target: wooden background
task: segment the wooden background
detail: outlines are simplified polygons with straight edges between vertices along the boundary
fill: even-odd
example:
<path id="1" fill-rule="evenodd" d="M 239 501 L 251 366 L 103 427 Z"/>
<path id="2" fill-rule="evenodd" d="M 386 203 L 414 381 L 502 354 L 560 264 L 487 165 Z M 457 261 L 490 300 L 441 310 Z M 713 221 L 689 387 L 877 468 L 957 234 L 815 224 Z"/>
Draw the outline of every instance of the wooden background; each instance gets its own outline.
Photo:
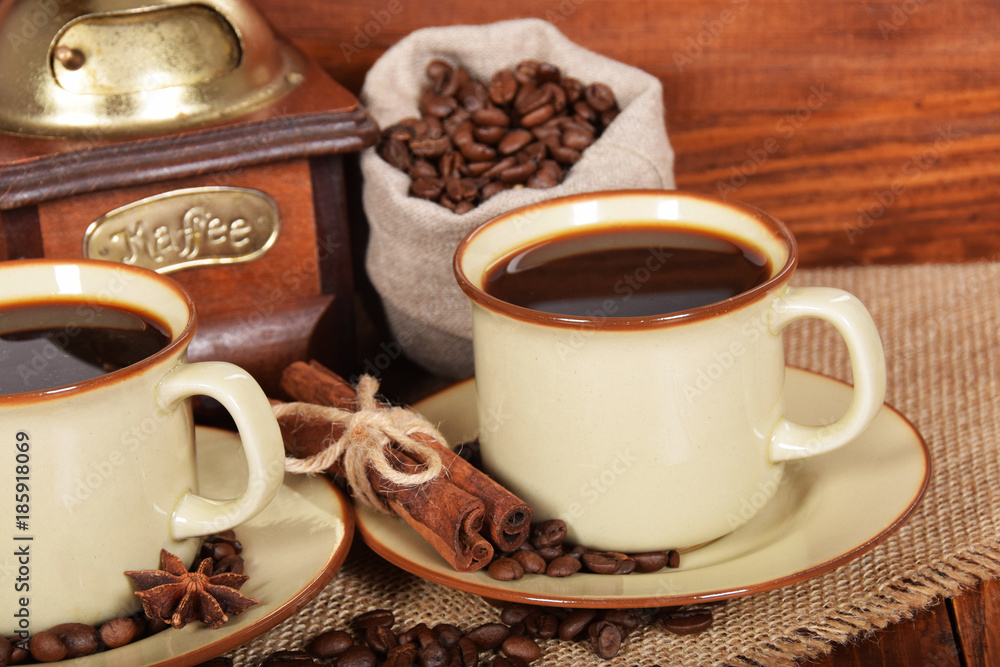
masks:
<path id="1" fill-rule="evenodd" d="M 533 17 L 548 19 L 578 44 L 656 75 L 663 81 L 668 133 L 677 154 L 676 172 L 678 188 L 745 200 L 786 220 L 799 240 L 803 265 L 976 261 L 1000 256 L 1000 0 L 900 0 L 893 2 L 781 0 L 703 0 L 654 2 L 641 0 L 544 0 L 497 2 L 387 0 L 255 0 L 270 22 L 354 93 L 359 93 L 366 70 L 387 48 L 412 31 L 423 27 Z M 914 665 L 1000 665 L 1000 584 L 990 582 L 895 625 L 857 645 L 841 646 L 819 663 L 826 666 Z"/>
<path id="2" fill-rule="evenodd" d="M 528 17 L 546 18 L 577 43 L 658 76 L 664 84 L 668 133 L 677 153 L 676 170 L 678 188 L 748 201 L 786 220 L 800 241 L 803 265 L 975 260 L 1000 255 L 1000 123 L 1000 3 L 995 0 L 899 0 L 895 2 L 741 0 L 652 2 L 640 0 L 556 0 L 496 2 L 393 0 L 256 0 L 271 23 L 356 94 L 368 67 L 393 43 L 417 28 Z"/>

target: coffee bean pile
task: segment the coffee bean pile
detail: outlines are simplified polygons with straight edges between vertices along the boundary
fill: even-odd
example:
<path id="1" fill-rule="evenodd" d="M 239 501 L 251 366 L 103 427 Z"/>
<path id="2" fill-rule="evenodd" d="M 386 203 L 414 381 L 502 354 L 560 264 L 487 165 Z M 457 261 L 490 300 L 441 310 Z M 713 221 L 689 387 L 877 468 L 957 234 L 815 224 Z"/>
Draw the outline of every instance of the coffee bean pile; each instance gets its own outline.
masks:
<path id="1" fill-rule="evenodd" d="M 466 69 L 435 59 L 425 69 L 430 82 L 419 98 L 420 118 L 406 118 L 383 130 L 377 151 L 387 162 L 411 176 L 410 195 L 436 202 L 461 215 L 505 189 L 520 187 L 549 189 L 561 183 L 567 171 L 620 113 L 614 92 L 604 83 L 584 84 L 576 78 L 564 77 L 557 65 L 526 59 L 513 68 L 495 72 L 488 84 L 472 79 Z"/>
<path id="2" fill-rule="evenodd" d="M 120 647 L 142 638 L 150 636 L 170 627 L 161 620 L 152 620 L 140 612 L 132 616 L 115 618 L 96 627 L 82 623 L 64 623 L 32 635 L 27 646 L 0 637 L 0 666 L 53 662 L 85 656 L 101 651 Z M 242 546 L 233 531 L 229 530 L 209 536 L 205 539 L 198 557 L 192 567 L 192 572 L 204 558 L 210 557 L 214 560 L 213 574 L 224 572 L 243 573 Z"/>
<path id="3" fill-rule="evenodd" d="M 331 629 L 312 637 L 302 650 L 283 650 L 268 654 L 257 667 L 422 667 L 474 667 L 480 665 L 495 667 L 523 667 L 542 657 L 543 649 L 539 642 L 556 639 L 564 641 L 587 641 L 600 658 L 609 659 L 617 654 L 628 635 L 645 623 L 662 619 L 663 628 L 676 634 L 690 634 L 708 629 L 713 621 L 711 611 L 676 607 L 660 610 L 611 609 L 607 610 L 553 608 L 518 604 L 503 605 L 498 622 L 487 622 L 464 631 L 452 624 L 442 623 L 431 627 L 422 622 L 400 631 L 395 631 L 395 613 L 386 609 L 374 609 L 354 617 L 351 630 Z M 232 659 L 223 657 L 203 663 L 198 667 L 231 667 Z"/>
<path id="4" fill-rule="evenodd" d="M 635 554 L 596 550 L 577 545 L 566 545 L 567 526 L 563 520 L 547 520 L 533 525 L 529 540 L 517 551 L 498 555 L 489 565 L 487 571 L 492 578 L 503 581 L 517 580 L 528 574 L 542 574 L 552 577 L 565 577 L 581 571 L 599 574 L 620 575 L 635 572 L 650 573 L 666 568 L 678 568 L 680 563 L 680 554 L 675 550 L 647 552 Z"/>
<path id="5" fill-rule="evenodd" d="M 566 544 L 567 526 L 563 520 L 553 519 L 533 524 L 529 539 L 518 550 L 508 553 L 497 553 L 487 569 L 488 576 L 501 581 L 520 580 L 525 574 L 542 574 L 552 577 L 566 577 L 581 571 L 598 574 L 621 575 L 635 572 L 646 573 L 656 572 L 664 568 L 679 568 L 681 555 L 675 550 L 658 551 L 629 554 L 618 552 L 592 549 L 581 545 Z M 478 438 L 458 444 L 455 448 L 455 453 L 477 468 L 482 469 L 482 460 Z"/>

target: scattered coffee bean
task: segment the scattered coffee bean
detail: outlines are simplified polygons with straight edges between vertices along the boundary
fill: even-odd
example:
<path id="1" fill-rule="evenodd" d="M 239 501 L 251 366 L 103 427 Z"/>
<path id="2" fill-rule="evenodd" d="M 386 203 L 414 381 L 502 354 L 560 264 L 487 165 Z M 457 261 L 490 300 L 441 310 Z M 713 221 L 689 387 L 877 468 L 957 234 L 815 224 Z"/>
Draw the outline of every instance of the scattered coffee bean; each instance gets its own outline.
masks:
<path id="1" fill-rule="evenodd" d="M 559 624 L 559 619 L 553 614 L 546 611 L 537 611 L 530 614 L 522 621 L 524 625 L 526 633 L 533 637 L 541 639 L 551 639 L 557 635 Z"/>
<path id="2" fill-rule="evenodd" d="M 607 85 L 595 82 L 585 86 L 577 79 L 563 76 L 557 65 L 525 60 L 512 69 L 496 71 L 488 85 L 471 79 L 466 70 L 435 59 L 425 70 L 430 83 L 423 89 L 418 104 L 422 118 L 406 118 L 383 130 L 377 151 L 390 165 L 411 175 L 411 195 L 438 203 L 461 215 L 507 188 L 494 183 L 515 187 L 550 188 L 560 184 L 567 168 L 582 158 L 580 153 L 592 144 L 619 112 L 614 93 Z M 486 180 L 476 183 L 476 193 L 460 198 L 434 185 L 437 180 L 471 177 L 483 176 Z M 542 161 L 553 162 L 558 168 L 538 169 Z M 497 157 L 515 158 L 507 165 Z"/>
<path id="3" fill-rule="evenodd" d="M 511 557 L 521 565 L 525 574 L 539 574 L 545 572 L 547 564 L 544 558 L 536 552 L 524 549 L 515 552 Z"/>
<path id="4" fill-rule="evenodd" d="M 608 610 L 602 615 L 602 620 L 613 623 L 622 630 L 623 637 L 630 633 L 641 625 L 642 619 L 639 613 L 635 609 L 614 609 Z"/>
<path id="5" fill-rule="evenodd" d="M 81 623 L 64 623 L 50 628 L 49 632 L 57 636 L 66 648 L 66 660 L 95 653 L 100 647 L 100 640 L 98 630 L 93 626 Z"/>
<path id="6" fill-rule="evenodd" d="M 502 557 L 493 561 L 488 568 L 488 573 L 492 578 L 502 581 L 510 581 L 519 579 L 523 577 L 525 573 L 524 567 L 516 559 L 509 557 Z"/>
<path id="7" fill-rule="evenodd" d="M 216 542 L 211 544 L 212 548 L 210 555 L 214 560 L 220 560 L 226 557 L 236 555 L 235 549 L 233 545 L 227 542 Z"/>
<path id="8" fill-rule="evenodd" d="M 11 659 L 14 647 L 7 638 L 0 635 L 0 665 L 11 665 Z"/>
<path id="9" fill-rule="evenodd" d="M 463 635 L 462 631 L 456 626 L 452 624 L 442 623 L 433 627 L 432 630 L 442 645 L 446 647 L 456 646 Z"/>
<path id="10" fill-rule="evenodd" d="M 449 653 L 446 647 L 436 641 L 420 648 L 418 654 L 421 665 L 428 667 L 441 667 L 447 664 L 449 657 Z"/>
<path id="11" fill-rule="evenodd" d="M 533 607 L 526 605 L 522 605 L 514 604 L 503 608 L 501 612 L 500 619 L 502 623 L 512 626 L 522 622 L 528 615 L 534 611 Z"/>
<path id="12" fill-rule="evenodd" d="M 378 661 L 375 653 L 366 646 L 356 645 L 348 649 L 338 657 L 336 663 L 337 667 L 375 667 Z"/>
<path id="13" fill-rule="evenodd" d="M 419 650 L 415 644 L 406 644 L 404 645 L 399 645 L 390 650 L 381 664 L 384 667 L 409 667 L 418 661 L 419 657 Z"/>
<path id="14" fill-rule="evenodd" d="M 567 641 L 574 639 L 584 632 L 597 615 L 597 611 L 592 609 L 575 609 L 567 614 L 560 623 L 557 634 L 560 639 Z"/>
<path id="15" fill-rule="evenodd" d="M 307 651 L 312 655 L 318 658 L 325 659 L 338 657 L 355 644 L 351 635 L 345 631 L 337 630 L 331 630 L 318 635 L 311 640 L 307 647 Z"/>
<path id="16" fill-rule="evenodd" d="M 645 552 L 647 553 L 633 554 L 632 557 L 636 563 L 636 570 L 645 573 L 658 571 L 667 566 L 668 560 L 667 552 Z"/>
<path id="17" fill-rule="evenodd" d="M 60 638 L 54 633 L 49 631 L 41 631 L 32 635 L 29 644 L 29 650 L 33 658 L 40 662 L 53 662 L 60 661 L 66 658 L 68 652 L 67 648 Z"/>
<path id="18" fill-rule="evenodd" d="M 514 635 L 505 639 L 501 645 L 502 652 L 509 658 L 519 658 L 529 663 L 539 658 L 541 654 L 541 650 L 537 643 L 531 638 L 523 635 Z"/>
<path id="19" fill-rule="evenodd" d="M 378 655 L 384 656 L 393 648 L 398 645 L 398 639 L 389 626 L 381 625 L 372 625 L 364 628 L 364 637 L 366 645 L 374 652 Z"/>
<path id="20" fill-rule="evenodd" d="M 376 626 L 391 627 L 395 622 L 394 613 L 390 610 L 384 609 L 373 609 L 358 615 L 352 621 L 354 627 L 364 630 L 370 627 L 378 627 Z"/>
<path id="21" fill-rule="evenodd" d="M 694 634 L 702 632 L 710 628 L 714 619 L 710 612 L 701 612 L 688 615 L 670 615 L 663 619 L 663 627 L 667 630 L 675 634 L 682 635 Z"/>
<path id="22" fill-rule="evenodd" d="M 126 617 L 112 619 L 100 626 L 98 633 L 100 641 L 109 649 L 117 648 L 128 644 L 139 636 L 141 628 L 135 619 Z"/>
<path id="23" fill-rule="evenodd" d="M 584 566 L 592 572 L 599 574 L 615 574 L 621 571 L 625 555 L 614 552 L 587 552 L 582 555 L 581 560 Z"/>
<path id="24" fill-rule="evenodd" d="M 547 547 L 541 548 L 536 550 L 536 553 L 540 556 L 548 563 L 557 558 L 565 554 L 565 550 L 560 546 Z"/>
<path id="25" fill-rule="evenodd" d="M 480 650 L 493 650 L 499 647 L 503 641 L 509 636 L 509 627 L 501 623 L 486 623 L 472 629 L 467 633 L 466 637 L 475 643 Z"/>
<path id="26" fill-rule="evenodd" d="M 219 574 L 228 572 L 238 574 L 243 574 L 245 570 L 245 562 L 241 556 L 234 554 L 229 555 L 217 560 L 212 570 L 213 574 Z"/>
<path id="27" fill-rule="evenodd" d="M 414 627 L 415 635 L 417 643 L 421 646 L 425 646 L 438 641 L 437 635 L 425 624 L 421 623 Z"/>
<path id="28" fill-rule="evenodd" d="M 456 651 L 461 663 L 462 667 L 475 667 L 479 661 L 479 648 L 472 640 L 467 637 L 462 637 L 456 646 Z"/>
<path id="29" fill-rule="evenodd" d="M 232 530 L 228 530 L 208 536 L 207 536 L 202 544 L 199 554 L 200 558 L 210 557 L 216 560 L 219 560 L 228 555 L 238 554 L 242 553 L 243 547 Z"/>
<path id="30" fill-rule="evenodd" d="M 537 549 L 561 546 L 565 540 L 567 532 L 567 527 L 564 521 L 556 519 L 541 522 L 533 526 L 530 537 L 531 544 Z"/>
<path id="31" fill-rule="evenodd" d="M 566 577 L 579 571 L 582 566 L 580 560 L 568 555 L 563 555 L 552 560 L 548 565 L 546 569 L 546 575 L 553 577 Z"/>
<path id="32" fill-rule="evenodd" d="M 600 621 L 590 625 L 588 629 L 588 634 L 592 646 L 596 654 L 601 658 L 606 660 L 616 656 L 621 647 L 622 641 L 622 633 L 620 628 L 613 623 L 606 621 Z"/>
<path id="33" fill-rule="evenodd" d="M 11 650 L 10 663 L 12 665 L 17 665 L 28 662 L 31 658 L 31 655 L 27 647 L 20 645 L 13 645 Z"/>

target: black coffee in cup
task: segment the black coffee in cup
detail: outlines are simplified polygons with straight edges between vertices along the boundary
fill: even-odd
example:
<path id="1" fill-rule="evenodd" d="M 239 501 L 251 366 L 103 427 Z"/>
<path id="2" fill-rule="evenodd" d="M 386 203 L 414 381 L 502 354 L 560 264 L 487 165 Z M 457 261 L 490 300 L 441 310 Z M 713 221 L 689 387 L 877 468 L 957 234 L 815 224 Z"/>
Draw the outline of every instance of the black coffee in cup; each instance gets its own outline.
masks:
<path id="1" fill-rule="evenodd" d="M 166 327 L 137 312 L 105 305 L 80 302 L 10 305 L 0 308 L 0 395 L 40 391 L 77 384 L 121 369 L 155 354 L 170 342 Z"/>
<path id="2" fill-rule="evenodd" d="M 724 236 L 675 227 L 630 225 L 626 227 L 597 227 L 546 239 L 517 250 L 493 264 L 486 273 L 483 286 L 485 292 L 508 303 L 538 311 L 567 316 L 592 317 L 639 317 L 664 315 L 716 303 L 737 295 L 763 283 L 771 277 L 772 270 L 765 253 L 744 243 Z"/>

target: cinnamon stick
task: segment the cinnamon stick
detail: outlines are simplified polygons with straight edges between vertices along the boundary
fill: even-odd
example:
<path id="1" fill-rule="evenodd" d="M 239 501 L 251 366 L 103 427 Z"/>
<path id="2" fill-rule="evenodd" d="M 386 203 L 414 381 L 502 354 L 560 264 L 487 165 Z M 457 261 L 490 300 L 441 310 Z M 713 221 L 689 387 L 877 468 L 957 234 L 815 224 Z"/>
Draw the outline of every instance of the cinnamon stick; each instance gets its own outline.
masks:
<path id="1" fill-rule="evenodd" d="M 532 512 L 527 504 L 488 475 L 459 456 L 445 444 L 422 434 L 415 434 L 414 438 L 434 448 L 455 485 L 483 501 L 486 511 L 486 526 L 489 538 L 499 551 L 514 551 L 524 543 L 530 533 Z M 356 393 L 350 383 L 317 362 L 295 362 L 286 369 L 282 377 L 281 388 L 299 400 L 308 402 L 329 401 L 325 403 L 346 410 L 357 410 Z"/>
<path id="2" fill-rule="evenodd" d="M 487 512 L 483 502 L 450 482 L 446 477 L 440 476 L 423 485 L 411 487 L 396 485 L 373 469 L 369 469 L 369 482 L 392 511 L 414 528 L 430 545 L 458 571 L 468 572 L 483 568 L 493 559 L 493 546 L 480 533 Z M 287 454 L 296 458 L 307 458 L 320 452 L 342 435 L 343 428 L 320 417 L 297 413 L 278 418 Z M 330 407 L 331 398 L 327 387 L 308 383 L 309 389 L 299 389 L 310 397 L 309 402 Z M 421 463 L 396 449 L 393 453 L 396 460 L 395 467 L 404 472 L 413 472 L 421 468 Z M 336 466 L 328 473 L 336 475 L 343 474 L 343 470 Z"/>

